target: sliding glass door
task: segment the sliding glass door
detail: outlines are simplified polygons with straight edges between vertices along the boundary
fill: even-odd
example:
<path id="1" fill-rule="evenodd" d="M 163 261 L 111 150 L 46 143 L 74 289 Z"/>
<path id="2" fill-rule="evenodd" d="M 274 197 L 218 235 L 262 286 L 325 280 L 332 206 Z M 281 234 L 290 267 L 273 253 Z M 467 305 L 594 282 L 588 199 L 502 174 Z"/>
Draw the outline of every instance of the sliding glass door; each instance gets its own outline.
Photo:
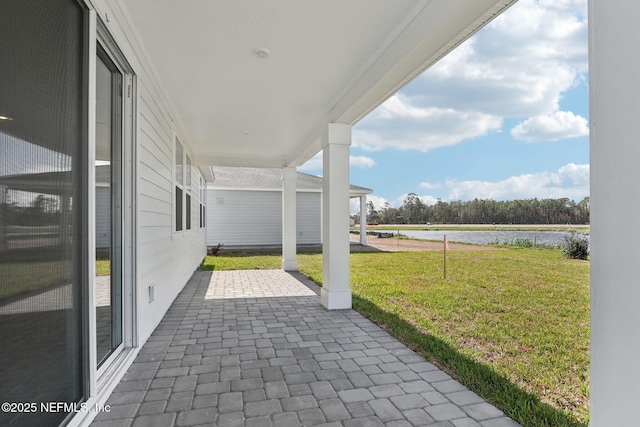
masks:
<path id="1" fill-rule="evenodd" d="M 123 302 L 122 253 L 123 191 L 122 187 L 123 103 L 123 75 L 104 50 L 98 46 L 98 53 L 96 61 L 96 151 L 95 170 L 96 184 L 95 188 L 96 268 L 95 294 L 96 318 L 97 365 L 101 366 L 122 344 L 123 319 L 122 314 Z"/>
<path id="2" fill-rule="evenodd" d="M 0 5 L 0 319 L 0 401 L 16 404 L 0 410 L 0 425 L 42 426 L 59 424 L 74 414 L 74 405 L 86 399 L 87 383 L 86 299 L 88 254 L 87 233 L 88 226 L 87 113 L 87 12 L 79 2 L 72 0 L 1 0 Z M 44 411 L 40 405 L 55 402 L 67 404 L 58 410 Z"/>

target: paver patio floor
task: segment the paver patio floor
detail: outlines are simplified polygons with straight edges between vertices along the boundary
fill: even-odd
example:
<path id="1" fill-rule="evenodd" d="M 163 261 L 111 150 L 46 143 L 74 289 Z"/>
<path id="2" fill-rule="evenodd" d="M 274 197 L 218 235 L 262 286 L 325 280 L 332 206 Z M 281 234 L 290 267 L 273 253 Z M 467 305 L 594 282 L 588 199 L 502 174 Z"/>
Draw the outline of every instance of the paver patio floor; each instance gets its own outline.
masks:
<path id="1" fill-rule="evenodd" d="M 277 270 L 244 271 L 196 272 L 171 307 L 107 402 L 112 410 L 98 414 L 92 426 L 184 426 L 201 425 L 230 426 L 291 426 L 314 425 L 339 426 L 371 426 L 510 427 L 519 425 L 354 310 L 329 311 L 320 305 L 319 288 L 301 275 Z"/>

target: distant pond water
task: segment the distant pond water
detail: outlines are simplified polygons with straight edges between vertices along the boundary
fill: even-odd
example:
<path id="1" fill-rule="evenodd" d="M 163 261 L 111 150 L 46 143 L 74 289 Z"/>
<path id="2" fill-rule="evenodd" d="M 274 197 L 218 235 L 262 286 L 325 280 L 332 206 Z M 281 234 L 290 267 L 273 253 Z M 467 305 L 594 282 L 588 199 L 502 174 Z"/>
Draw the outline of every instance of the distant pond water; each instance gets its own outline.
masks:
<path id="1" fill-rule="evenodd" d="M 478 244 L 488 244 L 497 242 L 501 244 L 511 242 L 516 239 L 527 239 L 533 242 L 535 237 L 537 244 L 554 245 L 558 245 L 562 243 L 565 236 L 569 236 L 571 232 L 553 231 L 480 231 L 424 230 L 400 230 L 400 234 L 408 237 L 429 240 L 443 240 L 445 234 L 447 235 L 447 239 L 452 242 L 458 242 Z M 378 232 L 392 232 L 397 234 L 398 230 L 386 229 L 375 230 Z M 589 239 L 588 234 L 585 238 Z"/>

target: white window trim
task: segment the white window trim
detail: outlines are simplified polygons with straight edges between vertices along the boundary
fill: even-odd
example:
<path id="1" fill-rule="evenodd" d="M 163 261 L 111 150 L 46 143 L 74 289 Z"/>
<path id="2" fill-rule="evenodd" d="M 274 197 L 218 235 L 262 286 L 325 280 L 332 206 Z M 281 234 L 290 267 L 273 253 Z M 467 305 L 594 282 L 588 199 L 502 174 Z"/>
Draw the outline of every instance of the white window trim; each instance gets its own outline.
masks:
<path id="1" fill-rule="evenodd" d="M 183 225 L 185 232 L 189 232 L 193 230 L 193 208 L 194 196 L 193 191 L 194 187 L 193 182 L 193 164 L 192 159 L 188 152 L 184 149 L 184 159 L 183 168 L 185 181 L 184 188 L 184 206 Z M 189 197 L 189 208 L 187 211 L 187 194 Z"/>
<path id="2" fill-rule="evenodd" d="M 172 222 L 171 226 L 173 231 L 172 235 L 176 238 L 184 236 L 185 230 L 185 208 L 184 169 L 184 164 L 185 146 L 182 138 L 174 131 L 171 144 L 172 148 L 172 200 L 171 204 L 172 208 Z M 177 197 L 177 189 L 179 186 L 182 191 L 182 228 L 178 231 L 176 226 L 177 222 L 177 214 L 176 212 L 177 208 L 176 203 Z M 178 183 L 177 176 L 177 165 L 176 161 L 177 151 L 177 143 L 182 144 L 182 183 Z"/>
<path id="3" fill-rule="evenodd" d="M 206 219 L 207 197 L 207 187 L 206 182 L 203 177 L 199 173 L 199 190 L 198 194 L 199 198 L 198 209 L 198 232 L 206 232 L 206 225 L 207 221 Z M 204 207 L 204 214 L 201 212 Z"/>
<path id="4" fill-rule="evenodd" d="M 86 358 L 84 363 L 86 392 L 86 403 L 89 408 L 94 408 L 98 405 L 103 405 L 126 371 L 124 368 L 132 364 L 139 350 L 136 296 L 137 275 L 136 256 L 136 211 L 137 207 L 136 174 L 136 121 L 137 101 L 136 78 L 127 77 L 122 84 L 131 84 L 131 100 L 125 103 L 124 117 L 123 150 L 129 157 L 123 160 L 123 164 L 130 164 L 131 174 L 127 176 L 130 187 L 123 188 L 123 192 L 128 194 L 130 205 L 125 215 L 127 227 L 123 234 L 123 247 L 130 247 L 130 253 L 123 256 L 123 298 L 123 348 L 111 356 L 109 360 L 98 369 L 97 366 L 95 298 L 95 282 L 96 264 L 94 256 L 87 256 L 87 262 L 86 315 L 83 319 L 85 331 Z M 126 61 L 126 55 L 114 52 L 111 46 L 116 46 L 109 36 L 104 37 L 106 25 L 101 28 L 98 22 L 99 12 L 91 1 L 85 0 L 82 2 L 88 9 L 86 36 L 87 50 L 87 95 L 84 100 L 87 104 L 87 133 L 88 147 L 85 159 L 88 165 L 95 165 L 95 148 L 96 142 L 95 113 L 97 43 L 101 43 L 109 54 L 118 56 L 115 62 L 127 76 L 136 76 L 129 65 L 122 69 L 122 60 Z M 88 224 L 95 223 L 95 169 L 91 167 L 86 169 L 89 186 L 87 196 L 87 214 L 89 218 Z M 96 410 L 78 413 L 67 420 L 69 426 L 85 425 L 97 415 Z M 92 253 L 95 246 L 95 227 L 89 226 L 87 230 L 87 247 Z"/>
<path id="5" fill-rule="evenodd" d="M 104 387 L 104 383 L 108 381 L 106 372 L 113 369 L 111 365 L 117 366 L 123 350 L 134 348 L 138 345 L 137 339 L 136 282 L 137 275 L 136 270 L 135 244 L 136 240 L 136 215 L 135 211 L 137 204 L 136 175 L 135 164 L 136 160 L 135 119 L 137 89 L 135 75 L 125 56 L 118 49 L 115 42 L 111 41 L 109 35 L 100 35 L 102 30 L 97 26 L 96 43 L 100 43 L 104 51 L 108 54 L 123 76 L 123 86 L 128 94 L 123 99 L 122 124 L 122 194 L 123 200 L 122 223 L 122 245 L 123 249 L 122 258 L 122 342 L 119 348 L 114 351 L 110 359 L 97 370 L 98 388 Z M 90 59 L 96 62 L 96 53 Z M 93 144 L 95 160 L 95 138 Z M 95 204 L 95 193 L 93 196 Z"/>
<path id="6" fill-rule="evenodd" d="M 172 238 L 180 238 L 194 230 L 194 212 L 193 208 L 194 202 L 194 193 L 193 166 L 192 155 L 188 150 L 185 140 L 174 130 L 173 132 L 172 145 L 172 200 L 171 204 L 172 208 Z M 176 230 L 177 217 L 176 212 L 176 189 L 179 187 L 182 191 L 182 230 Z M 182 147 L 182 184 L 178 183 L 176 177 L 177 173 L 176 154 L 176 141 L 180 143 Z M 187 200 L 187 194 L 189 194 L 191 201 L 191 226 L 188 230 L 186 218 L 187 212 L 186 206 Z M 191 183 L 189 190 L 187 186 L 187 174 L 190 174 L 190 179 Z M 191 163 L 190 168 L 187 168 L 187 157 Z"/>

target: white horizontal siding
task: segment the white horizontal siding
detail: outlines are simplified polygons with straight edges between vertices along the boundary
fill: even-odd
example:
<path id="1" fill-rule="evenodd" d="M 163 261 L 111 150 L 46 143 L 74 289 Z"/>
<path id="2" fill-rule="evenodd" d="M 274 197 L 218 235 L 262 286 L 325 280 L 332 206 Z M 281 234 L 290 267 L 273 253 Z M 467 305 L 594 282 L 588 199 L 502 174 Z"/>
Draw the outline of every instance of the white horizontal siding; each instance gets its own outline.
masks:
<path id="1" fill-rule="evenodd" d="M 298 192 L 296 197 L 297 207 L 296 217 L 297 219 L 297 244 L 317 244 L 321 243 L 321 223 L 322 219 L 321 215 L 322 211 L 321 206 L 321 193 L 317 192 L 310 193 L 308 192 Z"/>
<path id="2" fill-rule="evenodd" d="M 159 200 L 159 199 L 150 197 L 141 190 L 139 195 L 138 204 L 138 209 L 141 211 L 159 213 L 167 215 L 170 215 L 172 210 L 172 204 L 170 200 Z M 144 185 L 140 186 L 144 188 Z"/>
<path id="3" fill-rule="evenodd" d="M 214 246 L 221 243 L 226 246 L 251 245 L 282 245 L 282 201 L 281 192 L 275 191 L 218 190 L 210 188 L 207 192 L 207 245 Z M 320 230 L 321 224 L 320 193 L 305 193 L 297 192 L 297 244 L 321 243 Z"/>
<path id="4" fill-rule="evenodd" d="M 146 339 L 150 334 L 206 254 L 205 233 L 198 228 L 195 188 L 191 193 L 192 199 L 192 214 L 191 229 L 176 233 L 174 221 L 173 158 L 174 131 L 166 119 L 167 115 L 159 96 L 139 76 L 138 95 L 137 169 L 138 179 L 138 231 L 137 235 L 138 245 L 137 257 L 138 273 L 138 310 L 141 336 Z M 192 168 L 192 183 L 199 182 L 200 174 L 197 168 Z M 155 300 L 149 303 L 149 285 L 155 285 Z M 180 138 L 187 149 L 188 143 L 184 138 Z"/>
<path id="5" fill-rule="evenodd" d="M 208 226 L 207 231 L 207 243 L 212 246 L 221 243 L 228 246 L 239 245 L 269 245 L 280 244 L 282 239 L 282 208 L 281 193 L 272 191 L 240 191 L 208 190 L 207 213 Z"/>

